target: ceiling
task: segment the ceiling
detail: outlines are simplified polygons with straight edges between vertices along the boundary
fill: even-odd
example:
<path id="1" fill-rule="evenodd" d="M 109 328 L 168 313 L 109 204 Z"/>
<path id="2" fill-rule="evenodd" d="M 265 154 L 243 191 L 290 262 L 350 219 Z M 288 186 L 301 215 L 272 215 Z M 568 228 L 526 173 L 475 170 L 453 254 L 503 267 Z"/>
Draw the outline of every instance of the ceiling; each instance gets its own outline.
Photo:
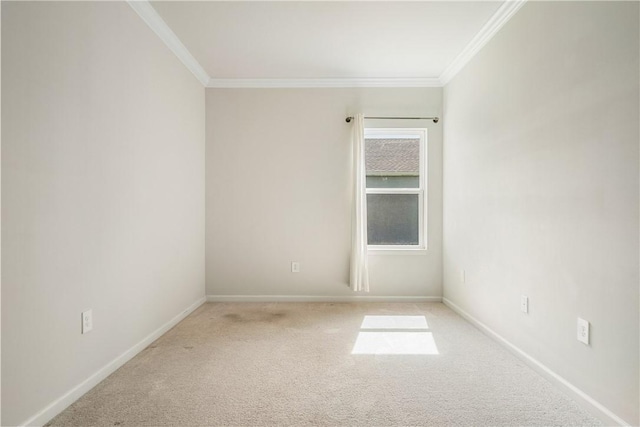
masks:
<path id="1" fill-rule="evenodd" d="M 261 79 L 439 79 L 455 61 L 496 17 L 504 1 L 414 1 L 410 2 L 388 1 L 367 2 L 353 1 L 283 1 L 279 2 L 263 1 L 252 2 L 238 1 L 154 1 L 151 5 L 212 80 Z"/>

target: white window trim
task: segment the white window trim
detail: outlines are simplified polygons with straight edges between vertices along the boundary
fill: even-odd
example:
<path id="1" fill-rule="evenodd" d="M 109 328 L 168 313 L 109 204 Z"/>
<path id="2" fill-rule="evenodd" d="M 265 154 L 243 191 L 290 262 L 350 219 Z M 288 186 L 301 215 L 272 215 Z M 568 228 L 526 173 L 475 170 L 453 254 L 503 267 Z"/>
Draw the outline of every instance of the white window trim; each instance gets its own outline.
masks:
<path id="1" fill-rule="evenodd" d="M 420 140 L 419 179 L 419 188 L 366 188 L 366 194 L 418 194 L 419 198 L 419 241 L 418 245 L 368 245 L 367 248 L 370 254 L 375 255 L 392 255 L 411 254 L 418 255 L 425 254 L 427 250 L 427 186 L 426 188 L 428 141 L 426 128 L 365 128 L 365 139 L 388 139 L 412 137 L 419 136 Z"/>

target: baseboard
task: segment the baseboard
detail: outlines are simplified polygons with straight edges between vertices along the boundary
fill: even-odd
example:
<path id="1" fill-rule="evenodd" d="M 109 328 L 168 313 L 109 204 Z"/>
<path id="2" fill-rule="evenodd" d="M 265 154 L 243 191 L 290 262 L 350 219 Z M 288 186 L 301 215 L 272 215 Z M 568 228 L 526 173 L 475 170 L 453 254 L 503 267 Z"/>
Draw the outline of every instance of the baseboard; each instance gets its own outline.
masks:
<path id="1" fill-rule="evenodd" d="M 87 392 L 135 356 L 145 348 L 186 317 L 206 301 L 206 297 L 202 297 L 162 326 L 153 332 L 138 343 L 117 357 L 84 381 L 51 403 L 39 412 L 24 422 L 19 425 L 23 426 L 42 426 L 69 406 Z"/>
<path id="2" fill-rule="evenodd" d="M 364 295 L 342 296 L 318 296 L 296 295 L 206 295 L 207 302 L 441 302 L 443 297 L 437 296 L 370 296 Z"/>
<path id="3" fill-rule="evenodd" d="M 561 376 L 556 373 L 548 367 L 519 348 L 494 331 L 449 300 L 443 297 L 442 302 L 451 309 L 484 333 L 505 347 L 511 352 L 555 385 L 559 386 L 571 395 L 588 410 L 608 425 L 616 425 L 627 426 L 632 425 L 616 415 L 611 411 Z"/>

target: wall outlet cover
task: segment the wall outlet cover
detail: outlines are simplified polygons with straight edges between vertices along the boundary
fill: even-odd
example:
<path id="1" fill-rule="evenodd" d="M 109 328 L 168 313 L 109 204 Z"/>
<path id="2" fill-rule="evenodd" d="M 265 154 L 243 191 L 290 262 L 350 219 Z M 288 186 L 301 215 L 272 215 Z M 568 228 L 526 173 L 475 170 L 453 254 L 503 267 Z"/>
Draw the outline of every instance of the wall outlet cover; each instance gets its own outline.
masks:
<path id="1" fill-rule="evenodd" d="M 578 318 L 577 327 L 577 340 L 589 346 L 590 325 L 588 321 L 582 318 Z"/>
<path id="2" fill-rule="evenodd" d="M 93 327 L 92 314 L 92 310 L 88 310 L 81 313 L 82 324 L 81 333 L 83 334 L 87 333 L 91 331 Z"/>
<path id="3" fill-rule="evenodd" d="M 294 273 L 299 273 L 300 271 L 300 262 L 291 262 L 291 272 Z"/>
<path id="4" fill-rule="evenodd" d="M 528 308 L 529 304 L 528 297 L 523 295 L 521 297 L 521 303 L 520 307 L 522 312 L 527 313 L 528 313 Z"/>

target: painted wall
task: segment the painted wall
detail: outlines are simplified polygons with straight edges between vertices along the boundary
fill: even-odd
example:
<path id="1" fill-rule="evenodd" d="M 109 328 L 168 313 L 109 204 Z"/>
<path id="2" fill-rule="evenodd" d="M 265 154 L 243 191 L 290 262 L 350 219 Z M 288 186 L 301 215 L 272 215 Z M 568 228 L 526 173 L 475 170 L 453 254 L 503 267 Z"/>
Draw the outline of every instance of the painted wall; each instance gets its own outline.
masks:
<path id="1" fill-rule="evenodd" d="M 634 426 L 640 423 L 638 383 L 639 375 L 639 292 L 639 4 L 634 2 L 528 2 L 445 89 L 444 97 L 444 296 Z M 590 347 L 576 341 L 577 316 L 592 322 Z M 519 312 L 520 295 L 530 296 L 530 314 Z M 466 280 L 462 283 L 459 271 L 466 270 Z"/>
<path id="2" fill-rule="evenodd" d="M 204 296 L 204 88 L 125 2 L 2 2 L 2 221 L 2 425 L 21 424 Z M 80 313 L 92 308 L 95 330 L 81 336 Z"/>
<path id="3" fill-rule="evenodd" d="M 344 117 L 360 111 L 368 115 L 397 116 L 436 115 L 441 111 L 442 88 L 388 89 L 206 89 L 206 137 L 207 141 L 206 192 L 206 270 L 208 295 L 353 296 L 353 292 L 348 288 L 350 242 L 350 126 Z M 441 125 L 430 122 L 373 121 L 367 125 L 382 127 L 399 126 L 428 127 L 428 249 L 423 255 L 370 255 L 371 296 L 441 296 L 442 193 L 441 178 Z M 290 261 L 301 261 L 301 273 L 291 274 Z"/>
<path id="4" fill-rule="evenodd" d="M 0 332 L 1 330 L 1 305 L 2 307 L 1 300 L 1 276 L 1 244 L 0 246 Z M 1 101 L 0 104 L 0 178 L 1 176 L 1 151 L 2 142 L 1 134 L 2 136 L 1 127 Z M 2 30 L 1 32 L 2 12 L 1 14 L 2 9 L 0 6 L 0 47 L 1 45 L 1 38 Z M 1 92 L 1 68 L 1 53 L 0 55 L 0 100 L 2 99 Z M 0 423 L 1 425 L 2 416 L 1 403 L 0 404 Z M 1 217 L 1 207 L 0 210 L 0 236 L 1 234 L 1 226 L 2 222 Z M 0 341 L 0 366 L 1 368 L 1 353 L 2 355 L 1 346 L 1 338 Z M 0 402 L 2 401 L 2 397 L 1 386 L 0 387 Z M 0 192 L 0 208 L 1 206 L 1 190 Z M 0 368 L 0 383 L 1 385 L 1 370 Z M 1 177 L 0 179 L 0 185 L 1 183 Z"/>

